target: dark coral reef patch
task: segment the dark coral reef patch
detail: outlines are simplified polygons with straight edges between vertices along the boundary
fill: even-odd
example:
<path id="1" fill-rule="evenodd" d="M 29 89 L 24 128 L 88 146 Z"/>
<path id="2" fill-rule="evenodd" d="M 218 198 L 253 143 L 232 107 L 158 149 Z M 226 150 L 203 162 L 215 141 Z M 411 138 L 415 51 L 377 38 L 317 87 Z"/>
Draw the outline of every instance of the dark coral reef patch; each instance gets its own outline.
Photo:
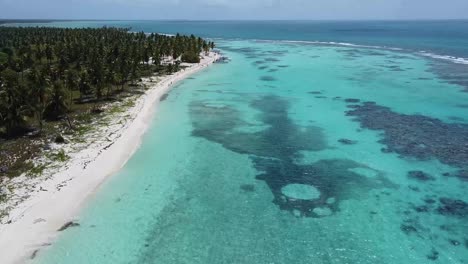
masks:
<path id="1" fill-rule="evenodd" d="M 437 209 L 437 212 L 442 215 L 445 215 L 459 217 L 467 217 L 468 215 L 468 203 L 462 200 L 446 198 L 440 198 L 440 205 Z"/>
<path id="2" fill-rule="evenodd" d="M 229 106 L 221 107 L 214 107 L 199 101 L 191 102 L 191 115 L 194 129 L 191 135 L 221 144 L 227 149 L 242 154 L 249 155 L 258 172 L 257 179 L 265 181 L 270 189 L 274 196 L 273 202 L 282 210 L 288 211 L 297 216 L 308 217 L 324 217 L 330 215 L 339 210 L 339 203 L 346 199 L 358 199 L 366 195 L 369 190 L 379 188 L 396 187 L 385 178 L 381 173 L 355 161 L 342 159 L 322 160 L 306 165 L 296 163 L 303 158 L 302 151 L 319 151 L 328 148 L 325 136 L 319 127 L 311 126 L 302 126 L 295 124 L 288 114 L 289 102 L 279 96 L 267 95 L 249 101 L 251 107 L 259 111 L 258 119 L 267 126 L 264 130 L 252 132 L 242 132 L 250 125 L 241 119 L 240 114 L 235 108 Z M 368 172 L 360 174 L 361 170 Z"/>
<path id="3" fill-rule="evenodd" d="M 358 143 L 357 141 L 348 139 L 339 139 L 338 142 L 345 145 L 354 145 Z"/>
<path id="4" fill-rule="evenodd" d="M 435 177 L 429 174 L 422 171 L 412 171 L 408 172 L 408 178 L 424 182 L 427 181 L 434 181 L 435 179 Z"/>
<path id="5" fill-rule="evenodd" d="M 271 76 L 262 76 L 261 75 L 260 80 L 269 82 L 276 81 L 276 78 L 275 78 Z"/>
<path id="6" fill-rule="evenodd" d="M 353 105 L 351 110 L 347 111 L 347 115 L 354 117 L 356 121 L 360 122 L 361 127 L 381 131 L 383 138 L 379 141 L 386 146 L 385 152 L 395 152 L 403 156 L 416 158 L 420 160 L 424 160 L 437 159 L 446 164 L 459 168 L 464 169 L 468 167 L 468 124 L 458 123 L 446 123 L 438 119 L 422 115 L 410 115 L 402 114 L 392 111 L 390 108 L 378 105 L 373 102 L 366 102 L 360 105 Z M 455 176 L 461 177 L 463 170 Z"/>

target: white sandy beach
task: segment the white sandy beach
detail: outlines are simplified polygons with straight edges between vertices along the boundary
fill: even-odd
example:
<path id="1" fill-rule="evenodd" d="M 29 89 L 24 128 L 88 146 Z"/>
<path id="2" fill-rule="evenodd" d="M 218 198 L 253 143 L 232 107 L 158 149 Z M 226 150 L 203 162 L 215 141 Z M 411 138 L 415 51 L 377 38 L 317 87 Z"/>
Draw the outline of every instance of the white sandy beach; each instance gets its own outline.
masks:
<path id="1" fill-rule="evenodd" d="M 83 149 L 69 153 L 71 158 L 63 168 L 59 169 L 45 180 L 38 180 L 28 188 L 21 190 L 23 199 L 11 201 L 13 208 L 10 212 L 7 223 L 0 225 L 0 263 L 4 264 L 15 263 L 26 263 L 38 251 L 51 244 L 59 233 L 58 229 L 68 222 L 77 220 L 81 208 L 107 178 L 122 168 L 139 146 L 142 138 L 151 121 L 161 97 L 170 90 L 174 84 L 212 64 L 218 57 L 216 53 L 211 53 L 203 58 L 201 62 L 174 74 L 163 78 L 158 82 L 153 84 L 146 82 L 150 87 L 145 94 L 138 99 L 133 107 L 112 124 L 101 129 L 96 138 Z"/>

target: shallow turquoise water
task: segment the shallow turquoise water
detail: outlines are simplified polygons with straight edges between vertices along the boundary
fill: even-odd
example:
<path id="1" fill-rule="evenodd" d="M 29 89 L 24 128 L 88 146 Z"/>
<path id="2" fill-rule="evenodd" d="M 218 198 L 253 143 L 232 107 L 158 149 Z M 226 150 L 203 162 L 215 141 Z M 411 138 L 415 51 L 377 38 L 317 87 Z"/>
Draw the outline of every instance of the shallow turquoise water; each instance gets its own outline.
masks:
<path id="1" fill-rule="evenodd" d="M 161 105 L 142 146 L 123 169 L 107 182 L 88 204 L 78 220 L 81 225 L 63 232 L 57 242 L 37 257 L 36 263 L 358 263 L 468 263 L 468 208 L 448 202 L 443 198 L 466 200 L 467 181 L 456 173 L 467 165 L 456 159 L 466 148 L 454 147 L 453 155 L 446 155 L 440 149 L 430 153 L 431 147 L 452 143 L 448 138 L 461 139 L 460 145 L 466 144 L 468 116 L 466 105 L 468 93 L 462 91 L 464 87 L 444 81 L 435 69 L 436 62 L 417 55 L 392 51 L 339 46 L 250 41 L 220 41 L 220 48 L 233 60 L 227 64 L 217 64 L 178 85 Z M 420 138 L 435 138 L 439 143 L 425 143 L 426 152 L 432 154 L 424 159 L 394 142 L 407 142 L 410 131 L 416 131 L 419 138 L 411 139 L 420 145 Z M 347 114 L 351 110 L 367 101 L 376 102 L 365 111 Z M 388 127 L 378 130 L 374 126 L 396 121 L 400 132 Z M 424 126 L 428 124 L 447 133 L 439 138 Z M 427 177 L 410 177 L 409 171 L 424 171 Z M 371 114 L 378 110 L 377 118 Z"/>

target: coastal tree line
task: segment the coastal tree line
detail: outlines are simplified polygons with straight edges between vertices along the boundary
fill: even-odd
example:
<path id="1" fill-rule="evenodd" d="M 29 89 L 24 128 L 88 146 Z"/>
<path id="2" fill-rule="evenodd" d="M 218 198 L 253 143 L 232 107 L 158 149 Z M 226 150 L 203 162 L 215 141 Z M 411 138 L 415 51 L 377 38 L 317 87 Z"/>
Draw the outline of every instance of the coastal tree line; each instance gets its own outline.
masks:
<path id="1" fill-rule="evenodd" d="M 90 29 L 32 28 L 0 27 L 0 136 L 9 137 L 20 135 L 33 126 L 40 134 L 45 120 L 68 119 L 68 114 L 79 104 L 91 104 L 97 107 L 98 103 L 135 86 L 136 82 L 142 77 L 157 73 L 169 73 L 179 70 L 180 62 L 196 63 L 200 61 L 199 54 L 214 48 L 214 43 L 194 36 L 173 36 L 139 33 L 129 33 L 129 29 L 108 28 Z M 169 58 L 175 59 L 168 63 L 162 63 Z"/>

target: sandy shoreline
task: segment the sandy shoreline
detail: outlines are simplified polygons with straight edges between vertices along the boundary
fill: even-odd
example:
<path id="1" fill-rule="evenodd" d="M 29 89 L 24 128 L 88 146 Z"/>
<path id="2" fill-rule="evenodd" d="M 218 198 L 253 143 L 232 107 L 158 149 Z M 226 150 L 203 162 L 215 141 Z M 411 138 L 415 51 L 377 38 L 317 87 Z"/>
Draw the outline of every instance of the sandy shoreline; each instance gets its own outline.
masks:
<path id="1" fill-rule="evenodd" d="M 107 178 L 122 168 L 140 145 L 142 137 L 149 126 L 156 107 L 161 97 L 169 91 L 174 84 L 207 67 L 217 59 L 218 55 L 211 53 L 200 62 L 174 74 L 163 78 L 157 83 L 153 84 L 146 82 L 152 87 L 138 99 L 135 105 L 126 114 L 124 121 L 118 120 L 108 128 L 103 128 L 103 132 L 98 136 L 104 137 L 72 155 L 64 170 L 59 170 L 46 180 L 34 186 L 34 193 L 27 189 L 23 190 L 25 199 L 17 203 L 11 211 L 8 219 L 10 224 L 0 224 L 0 259 L 2 264 L 15 263 L 25 263 L 40 249 L 51 244 L 58 234 L 57 230 L 66 223 L 75 220 L 86 201 Z"/>

